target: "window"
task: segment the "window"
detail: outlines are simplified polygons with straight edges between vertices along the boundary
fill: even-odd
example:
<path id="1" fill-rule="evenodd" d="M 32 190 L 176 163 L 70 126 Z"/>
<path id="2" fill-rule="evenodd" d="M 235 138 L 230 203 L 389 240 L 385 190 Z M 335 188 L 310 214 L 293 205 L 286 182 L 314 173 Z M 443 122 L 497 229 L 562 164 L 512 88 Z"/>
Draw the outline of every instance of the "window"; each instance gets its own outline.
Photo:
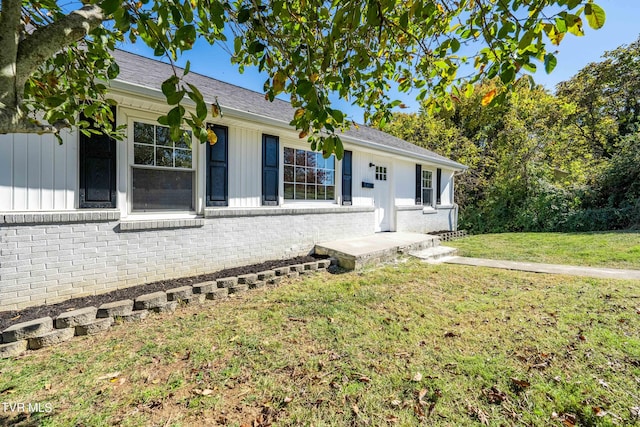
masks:
<path id="1" fill-rule="evenodd" d="M 171 140 L 168 127 L 134 121 L 133 130 L 132 200 L 132 210 L 137 211 L 172 210 L 193 210 L 194 204 L 194 197 L 193 192 L 194 186 L 193 153 L 191 145 L 191 133 L 187 131 L 177 143 Z"/>
<path id="2" fill-rule="evenodd" d="M 433 193 L 432 184 L 432 172 L 427 170 L 422 170 L 422 201 L 423 205 L 432 206 L 432 191 Z"/>
<path id="3" fill-rule="evenodd" d="M 384 181 L 388 180 L 387 179 L 387 167 L 381 166 L 376 166 L 375 173 L 375 180 Z"/>
<path id="4" fill-rule="evenodd" d="M 284 198 L 287 200 L 334 200 L 335 196 L 335 158 L 333 154 L 328 159 L 324 159 L 321 153 L 289 148 L 284 148 Z"/>

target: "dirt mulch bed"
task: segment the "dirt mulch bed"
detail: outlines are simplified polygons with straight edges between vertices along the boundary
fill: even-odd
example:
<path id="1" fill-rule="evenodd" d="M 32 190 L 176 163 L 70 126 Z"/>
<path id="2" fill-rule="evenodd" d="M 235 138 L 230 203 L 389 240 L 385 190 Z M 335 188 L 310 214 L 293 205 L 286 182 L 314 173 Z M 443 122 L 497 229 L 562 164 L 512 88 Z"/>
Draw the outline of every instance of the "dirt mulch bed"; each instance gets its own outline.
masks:
<path id="1" fill-rule="evenodd" d="M 267 261 L 263 263 L 227 269 L 208 274 L 154 282 L 116 290 L 107 293 L 71 299 L 60 303 L 30 307 L 17 311 L 0 311 L 0 332 L 13 324 L 25 322 L 47 316 L 54 318 L 63 312 L 91 306 L 98 307 L 105 303 L 128 299 L 133 300 L 139 296 L 146 294 L 218 279 L 228 277 L 233 277 L 245 274 L 256 273 L 276 268 L 315 261 L 327 257 L 299 256 L 292 259 Z"/>

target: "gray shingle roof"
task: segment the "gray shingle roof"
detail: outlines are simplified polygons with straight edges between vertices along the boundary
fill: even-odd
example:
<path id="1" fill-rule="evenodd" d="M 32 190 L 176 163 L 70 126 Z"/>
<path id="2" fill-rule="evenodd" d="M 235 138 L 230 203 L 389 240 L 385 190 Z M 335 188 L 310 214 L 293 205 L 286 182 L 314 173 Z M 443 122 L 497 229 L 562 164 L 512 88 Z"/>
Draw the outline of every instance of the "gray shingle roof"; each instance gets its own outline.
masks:
<path id="1" fill-rule="evenodd" d="M 192 72 L 188 74 L 186 80 L 198 87 L 207 101 L 211 102 L 216 95 L 223 109 L 230 109 L 282 122 L 286 127 L 293 116 L 294 110 L 288 102 L 276 99 L 272 102 L 266 101 L 263 94 Z M 466 166 L 453 161 L 447 158 L 376 129 L 360 124 L 357 129 L 353 127 L 343 133 L 345 142 L 357 145 L 368 145 L 385 151 L 449 166 L 455 169 L 466 169 Z M 172 74 L 171 65 L 163 62 L 120 50 L 115 50 L 113 55 L 120 68 L 120 74 L 116 80 L 126 84 L 139 86 L 158 91 L 159 95 L 163 96 L 160 91 L 161 83 Z"/>

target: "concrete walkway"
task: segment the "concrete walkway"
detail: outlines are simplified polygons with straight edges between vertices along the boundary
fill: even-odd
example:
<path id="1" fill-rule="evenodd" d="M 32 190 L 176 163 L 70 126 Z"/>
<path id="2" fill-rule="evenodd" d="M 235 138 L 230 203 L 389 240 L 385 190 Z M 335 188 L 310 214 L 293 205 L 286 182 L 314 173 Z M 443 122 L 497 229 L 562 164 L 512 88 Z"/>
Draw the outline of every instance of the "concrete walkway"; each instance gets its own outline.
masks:
<path id="1" fill-rule="evenodd" d="M 629 270 L 606 268 L 563 265 L 498 260 L 464 257 L 456 257 L 446 258 L 443 262 L 453 264 L 465 265 L 513 270 L 540 273 L 561 274 L 596 278 L 613 279 L 640 280 L 640 270 Z"/>

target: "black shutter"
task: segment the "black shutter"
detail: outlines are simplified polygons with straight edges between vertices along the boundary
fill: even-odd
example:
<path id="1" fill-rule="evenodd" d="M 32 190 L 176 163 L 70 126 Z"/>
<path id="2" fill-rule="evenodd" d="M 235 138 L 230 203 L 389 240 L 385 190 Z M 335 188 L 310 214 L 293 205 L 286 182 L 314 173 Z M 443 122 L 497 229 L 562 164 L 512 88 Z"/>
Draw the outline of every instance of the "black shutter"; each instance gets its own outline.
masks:
<path id="1" fill-rule="evenodd" d="M 206 170 L 206 206 L 228 206 L 228 128 L 223 126 L 207 124 L 207 128 L 214 131 L 217 137 L 217 141 L 213 146 L 207 143 Z"/>
<path id="2" fill-rule="evenodd" d="M 441 204 L 441 178 L 442 170 L 439 168 L 437 168 L 436 179 L 436 204 L 439 205 Z"/>
<path id="3" fill-rule="evenodd" d="M 269 135 L 263 135 L 262 162 L 262 205 L 274 206 L 278 206 L 278 189 L 279 167 L 279 141 L 278 137 Z"/>
<path id="4" fill-rule="evenodd" d="M 116 208 L 116 141 L 104 135 L 93 135 L 87 136 L 80 132 L 79 143 L 79 208 Z M 94 122 L 89 118 L 82 117 L 90 122 Z M 113 112 L 115 118 L 115 108 Z"/>
<path id="5" fill-rule="evenodd" d="M 345 149 L 342 162 L 342 205 L 352 205 L 352 152 Z"/>
<path id="6" fill-rule="evenodd" d="M 421 165 L 417 164 L 416 164 L 415 187 L 415 201 L 416 205 L 422 205 L 422 169 Z"/>

